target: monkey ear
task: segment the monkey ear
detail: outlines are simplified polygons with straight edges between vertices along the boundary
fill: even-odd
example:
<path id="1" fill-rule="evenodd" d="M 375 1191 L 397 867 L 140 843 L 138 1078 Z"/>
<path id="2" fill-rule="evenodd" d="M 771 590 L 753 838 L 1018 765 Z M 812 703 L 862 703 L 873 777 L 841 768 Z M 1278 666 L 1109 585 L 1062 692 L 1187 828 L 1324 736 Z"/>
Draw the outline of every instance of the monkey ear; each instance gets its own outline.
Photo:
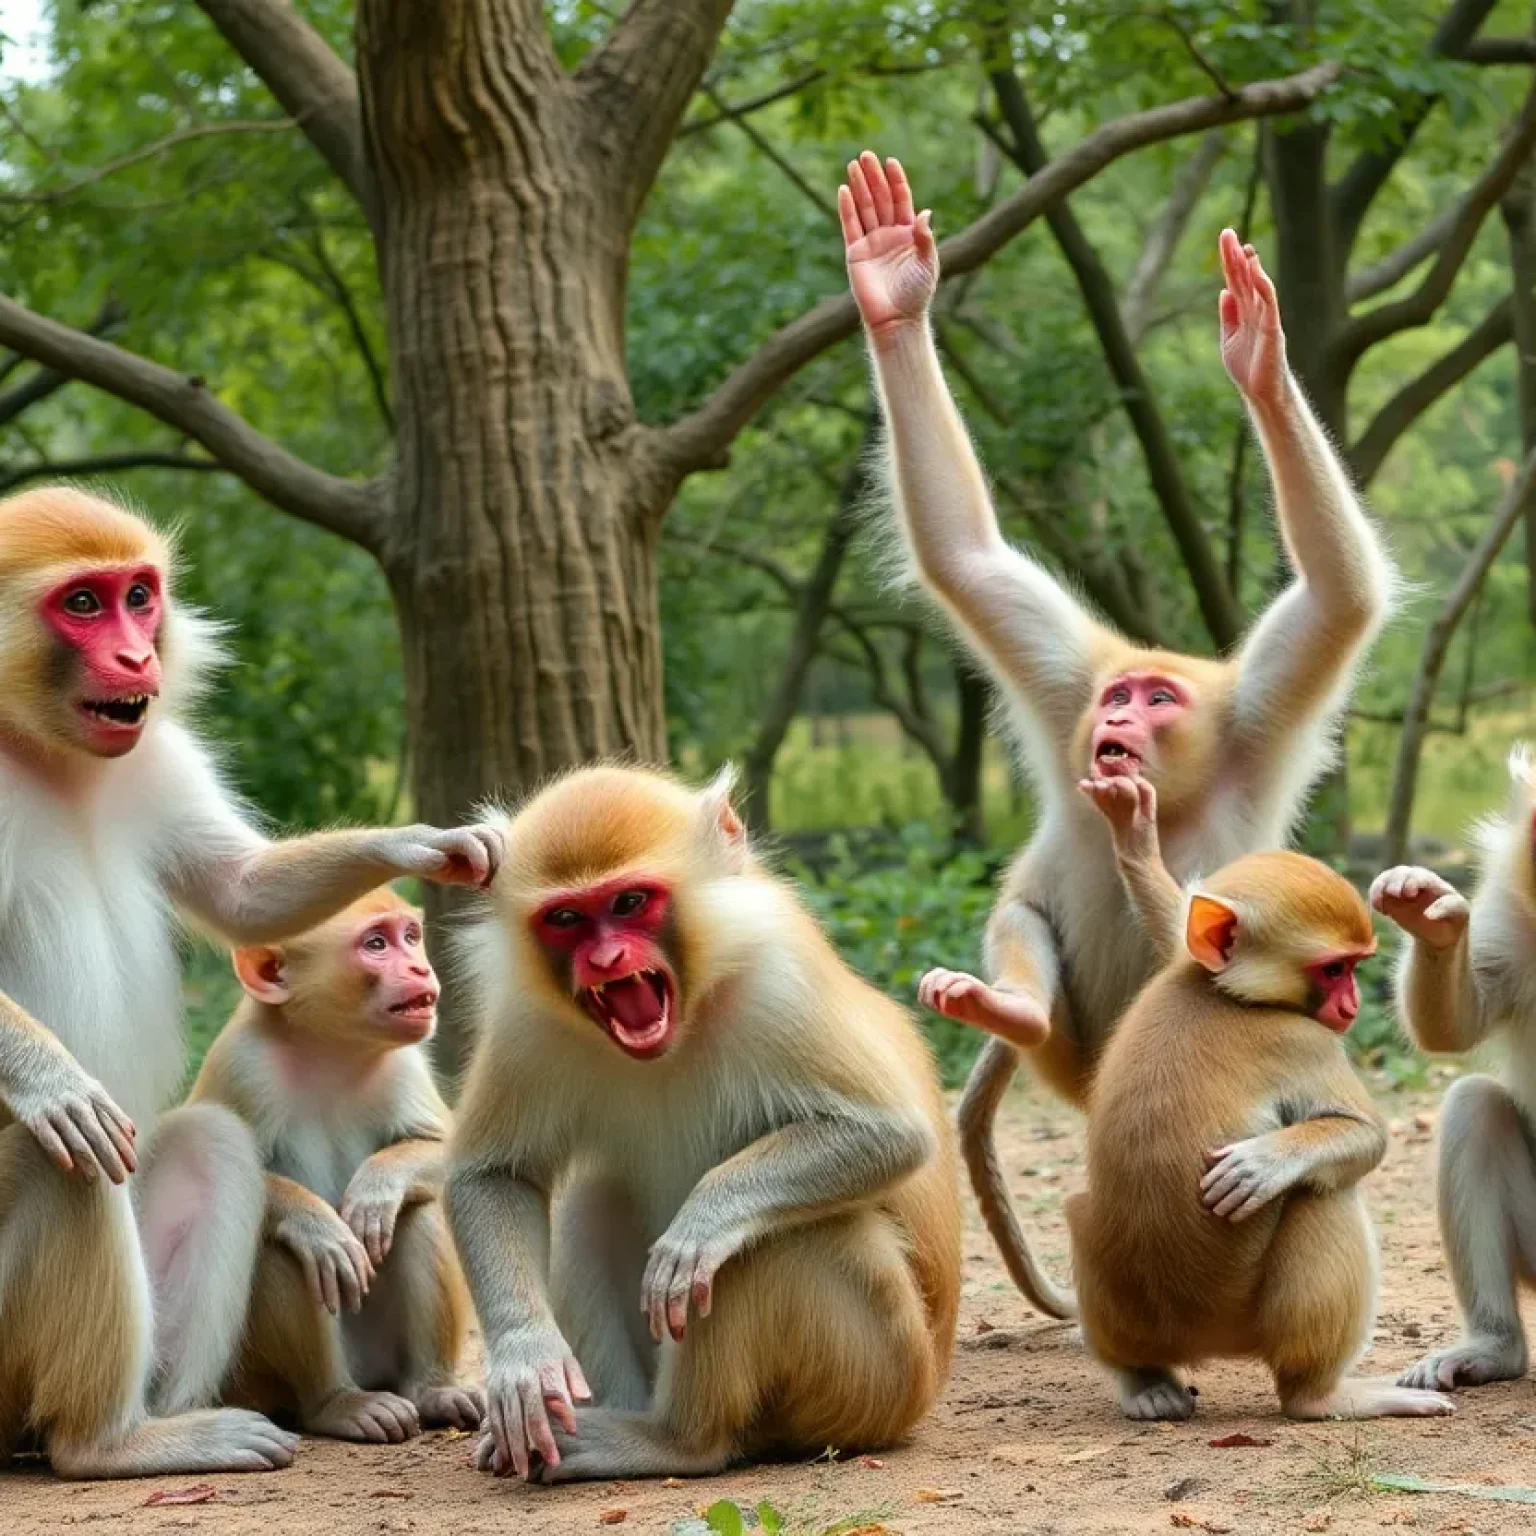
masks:
<path id="1" fill-rule="evenodd" d="M 747 836 L 744 824 L 731 799 L 737 778 L 735 766 L 727 764 L 702 792 L 700 798 L 700 813 L 701 829 L 705 838 L 735 868 L 739 868 L 747 849 Z"/>
<path id="2" fill-rule="evenodd" d="M 285 1004 L 291 995 L 286 978 L 284 956 L 280 948 L 273 946 L 248 946 L 235 949 L 233 956 L 233 964 L 236 975 L 247 994 L 257 1001 L 275 1006 Z"/>
<path id="3" fill-rule="evenodd" d="M 1212 896 L 1196 893 L 1191 898 L 1186 919 L 1185 944 L 1191 956 L 1208 971 L 1215 974 L 1225 970 L 1230 963 L 1239 922 L 1238 914 L 1232 907 Z"/>

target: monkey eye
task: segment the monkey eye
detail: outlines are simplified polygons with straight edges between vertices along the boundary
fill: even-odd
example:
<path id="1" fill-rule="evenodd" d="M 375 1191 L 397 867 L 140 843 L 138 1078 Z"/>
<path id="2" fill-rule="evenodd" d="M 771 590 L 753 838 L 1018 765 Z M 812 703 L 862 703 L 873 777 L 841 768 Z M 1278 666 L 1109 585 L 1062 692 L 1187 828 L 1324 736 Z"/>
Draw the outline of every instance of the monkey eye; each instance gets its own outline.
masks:
<path id="1" fill-rule="evenodd" d="M 364 941 L 363 948 L 375 953 L 384 953 L 388 948 L 388 940 L 382 933 L 371 933 Z"/>
<path id="2" fill-rule="evenodd" d="M 578 925 L 584 921 L 584 915 L 573 908 L 566 907 L 554 909 L 545 914 L 543 921 L 551 927 L 568 929 Z"/>
<path id="3" fill-rule="evenodd" d="M 619 916 L 633 915 L 643 909 L 649 899 L 646 892 L 635 890 L 620 893 L 614 900 L 611 907 L 612 914 Z"/>
<path id="4" fill-rule="evenodd" d="M 77 616 L 91 616 L 100 612 L 103 607 L 94 593 L 88 589 L 77 589 L 64 599 L 63 606 L 66 611 Z"/>
<path id="5" fill-rule="evenodd" d="M 1320 974 L 1327 979 L 1333 980 L 1342 978 L 1349 973 L 1350 967 L 1348 963 L 1343 961 L 1335 961 L 1320 967 Z"/>
<path id="6" fill-rule="evenodd" d="M 1150 702 L 1155 705 L 1160 704 L 1169 704 L 1177 702 L 1175 695 L 1170 690 L 1161 688 L 1153 691 L 1150 697 Z"/>
<path id="7" fill-rule="evenodd" d="M 1124 705 L 1130 702 L 1131 697 L 1130 690 L 1122 686 L 1115 689 L 1111 692 L 1108 702 L 1117 705 Z"/>
<path id="8" fill-rule="evenodd" d="M 422 939 L 422 932 L 420 927 L 414 923 L 406 928 L 405 937 L 407 944 L 414 946 L 419 945 Z"/>
<path id="9" fill-rule="evenodd" d="M 126 595 L 126 604 L 130 610 L 141 610 L 149 606 L 152 598 L 152 594 L 149 587 L 143 582 L 136 582 L 129 589 Z"/>

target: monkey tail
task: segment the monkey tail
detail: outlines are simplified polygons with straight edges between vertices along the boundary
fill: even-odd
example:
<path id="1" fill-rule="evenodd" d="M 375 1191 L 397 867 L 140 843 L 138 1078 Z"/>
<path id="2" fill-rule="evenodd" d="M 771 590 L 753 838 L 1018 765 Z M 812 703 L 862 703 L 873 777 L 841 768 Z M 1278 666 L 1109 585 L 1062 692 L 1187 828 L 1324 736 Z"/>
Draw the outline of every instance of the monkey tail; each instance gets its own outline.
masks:
<path id="1" fill-rule="evenodd" d="M 984 1221 L 1001 1254 L 1012 1280 L 1035 1308 L 1052 1318 L 1065 1321 L 1077 1318 L 1078 1310 L 1074 1293 L 1055 1284 L 1039 1266 L 1020 1225 L 1006 1189 L 998 1163 L 993 1128 L 998 1105 L 1017 1068 L 1020 1058 L 1015 1048 L 1002 1039 L 989 1038 L 969 1078 L 957 1115 L 963 1154 Z"/>

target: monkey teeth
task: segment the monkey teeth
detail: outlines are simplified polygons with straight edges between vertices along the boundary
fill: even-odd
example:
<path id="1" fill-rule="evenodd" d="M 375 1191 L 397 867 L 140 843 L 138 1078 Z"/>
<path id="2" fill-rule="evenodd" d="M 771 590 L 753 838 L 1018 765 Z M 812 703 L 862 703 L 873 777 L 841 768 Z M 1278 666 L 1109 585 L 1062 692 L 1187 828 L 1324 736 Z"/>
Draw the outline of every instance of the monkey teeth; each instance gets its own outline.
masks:
<path id="1" fill-rule="evenodd" d="M 582 988 L 576 998 L 588 1014 L 626 1053 L 639 1059 L 649 1059 L 663 1053 L 672 1039 L 674 1019 L 674 987 L 670 976 L 663 971 L 647 969 L 620 978 Z"/>
<path id="2" fill-rule="evenodd" d="M 87 714 L 105 723 L 118 726 L 131 726 L 139 724 L 146 715 L 151 699 L 150 695 L 140 694 L 115 699 L 82 701 L 81 708 Z"/>
<path id="3" fill-rule="evenodd" d="M 425 992 L 404 1000 L 391 1006 L 388 1011 L 395 1015 L 419 1015 L 431 1013 L 436 1008 L 437 998 L 436 993 Z"/>

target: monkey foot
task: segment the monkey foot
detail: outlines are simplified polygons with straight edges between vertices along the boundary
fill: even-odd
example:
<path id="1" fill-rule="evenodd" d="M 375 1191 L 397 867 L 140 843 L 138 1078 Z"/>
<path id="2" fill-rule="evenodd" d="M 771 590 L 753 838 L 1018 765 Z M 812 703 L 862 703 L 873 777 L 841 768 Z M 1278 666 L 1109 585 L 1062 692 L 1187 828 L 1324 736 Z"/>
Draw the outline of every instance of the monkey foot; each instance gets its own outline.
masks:
<path id="1" fill-rule="evenodd" d="M 310 1434 L 373 1443 L 400 1443 L 420 1433 L 420 1423 L 415 1405 L 394 1393 L 345 1390 L 335 1394 L 318 1409 L 305 1418 L 304 1427 Z"/>
<path id="2" fill-rule="evenodd" d="M 1125 1416 L 1134 1420 L 1186 1420 L 1192 1416 L 1195 1406 L 1195 1393 L 1171 1374 L 1155 1370 L 1140 1370 L 1120 1373 L 1121 1388 L 1120 1405 Z"/>
<path id="3" fill-rule="evenodd" d="M 1411 1366 L 1398 1379 L 1401 1386 L 1408 1388 L 1448 1391 L 1460 1386 L 1476 1386 L 1496 1381 L 1518 1379 L 1526 1373 L 1528 1363 L 1526 1350 L 1521 1339 L 1483 1335 L 1470 1338 L 1456 1347 L 1428 1355 Z"/>
<path id="4" fill-rule="evenodd" d="M 485 1409 L 482 1395 L 478 1389 L 449 1384 L 424 1387 L 409 1393 L 410 1399 L 417 1411 L 421 1424 L 425 1426 L 456 1428 L 471 1432 L 478 1429 L 484 1417 Z"/>
<path id="5" fill-rule="evenodd" d="M 1034 1001 L 1020 994 L 1002 991 L 966 973 L 942 969 L 928 971 L 919 983 L 918 997 L 921 1004 L 945 1016 L 995 1035 L 1019 1047 L 1032 1048 L 1042 1043 L 1050 1033 L 1050 1018 Z"/>
<path id="6" fill-rule="evenodd" d="M 1400 1416 L 1413 1417 L 1449 1415 L 1456 1411 L 1453 1400 L 1440 1393 L 1401 1386 L 1389 1380 L 1345 1379 L 1330 1393 L 1317 1397 L 1285 1397 L 1281 1406 L 1288 1417 L 1305 1420 L 1318 1420 L 1334 1418 L 1359 1419 Z"/>
<path id="7" fill-rule="evenodd" d="M 47 1447 L 52 1468 L 61 1478 L 82 1479 L 278 1470 L 292 1464 L 300 1437 L 283 1430 L 258 1413 L 237 1409 L 218 1409 L 142 1421 L 125 1434 L 105 1443 L 68 1445 L 52 1439 Z"/>

